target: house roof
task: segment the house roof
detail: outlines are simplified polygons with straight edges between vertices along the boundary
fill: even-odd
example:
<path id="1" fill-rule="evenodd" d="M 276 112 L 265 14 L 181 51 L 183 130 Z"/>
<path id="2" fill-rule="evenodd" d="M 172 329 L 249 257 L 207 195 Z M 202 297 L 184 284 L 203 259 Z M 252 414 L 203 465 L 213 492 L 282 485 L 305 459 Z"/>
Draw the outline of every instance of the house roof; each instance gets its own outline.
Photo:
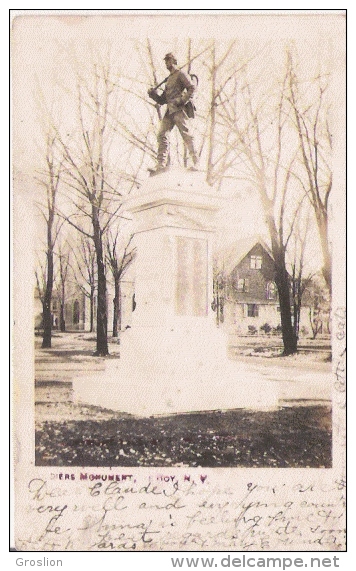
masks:
<path id="1" fill-rule="evenodd" d="M 216 258 L 220 267 L 223 267 L 227 274 L 230 274 L 235 268 L 252 249 L 255 245 L 259 244 L 263 247 L 273 260 L 272 251 L 264 239 L 257 235 L 254 235 L 234 242 L 228 246 L 221 249 L 216 253 Z"/>

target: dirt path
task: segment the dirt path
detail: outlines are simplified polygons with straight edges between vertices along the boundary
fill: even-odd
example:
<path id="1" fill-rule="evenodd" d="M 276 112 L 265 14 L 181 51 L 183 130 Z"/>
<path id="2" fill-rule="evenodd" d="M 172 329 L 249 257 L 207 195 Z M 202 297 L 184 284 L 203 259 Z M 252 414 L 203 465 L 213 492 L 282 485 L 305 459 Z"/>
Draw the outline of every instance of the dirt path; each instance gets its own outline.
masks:
<path id="1" fill-rule="evenodd" d="M 83 333 L 56 333 L 52 339 L 52 349 L 41 349 L 41 339 L 36 338 L 35 345 L 35 378 L 36 382 L 69 382 L 75 377 L 83 375 L 94 374 L 105 369 L 105 363 L 107 358 L 119 358 L 119 346 L 116 340 L 109 342 L 109 348 L 110 356 L 106 358 L 93 356 L 95 349 L 95 338 L 93 334 Z"/>

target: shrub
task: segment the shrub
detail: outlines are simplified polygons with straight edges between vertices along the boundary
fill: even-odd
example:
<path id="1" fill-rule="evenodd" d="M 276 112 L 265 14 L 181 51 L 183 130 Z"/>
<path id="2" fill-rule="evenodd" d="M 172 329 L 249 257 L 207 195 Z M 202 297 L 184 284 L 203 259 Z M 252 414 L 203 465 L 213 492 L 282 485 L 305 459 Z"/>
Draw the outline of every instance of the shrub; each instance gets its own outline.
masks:
<path id="1" fill-rule="evenodd" d="M 255 335 L 257 332 L 257 328 L 253 325 L 248 325 L 248 334 L 253 335 Z"/>
<path id="2" fill-rule="evenodd" d="M 272 329 L 272 327 L 267 323 L 263 324 L 260 328 L 260 330 L 264 332 L 266 334 L 270 333 Z"/>

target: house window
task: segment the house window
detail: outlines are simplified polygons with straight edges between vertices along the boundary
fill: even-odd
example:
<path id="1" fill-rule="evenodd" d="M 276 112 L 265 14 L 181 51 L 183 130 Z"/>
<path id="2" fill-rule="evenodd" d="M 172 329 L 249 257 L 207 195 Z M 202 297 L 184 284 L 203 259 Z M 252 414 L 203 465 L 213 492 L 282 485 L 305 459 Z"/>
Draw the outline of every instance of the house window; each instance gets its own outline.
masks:
<path id="1" fill-rule="evenodd" d="M 262 256 L 251 255 L 250 260 L 250 268 L 253 269 L 261 269 L 262 265 Z"/>
<path id="2" fill-rule="evenodd" d="M 269 300 L 275 300 L 276 298 L 277 289 L 276 288 L 276 284 L 273 282 L 268 282 L 266 286 L 266 298 Z"/>
<path id="3" fill-rule="evenodd" d="M 73 324 L 79 324 L 80 318 L 80 310 L 79 301 L 77 300 L 75 300 L 73 306 Z"/>
<path id="4" fill-rule="evenodd" d="M 249 280 L 240 278 L 237 282 L 237 291 L 240 292 L 248 292 L 249 290 Z"/>
<path id="5" fill-rule="evenodd" d="M 258 317 L 259 313 L 259 309 L 257 304 L 247 304 L 247 316 L 250 317 Z"/>

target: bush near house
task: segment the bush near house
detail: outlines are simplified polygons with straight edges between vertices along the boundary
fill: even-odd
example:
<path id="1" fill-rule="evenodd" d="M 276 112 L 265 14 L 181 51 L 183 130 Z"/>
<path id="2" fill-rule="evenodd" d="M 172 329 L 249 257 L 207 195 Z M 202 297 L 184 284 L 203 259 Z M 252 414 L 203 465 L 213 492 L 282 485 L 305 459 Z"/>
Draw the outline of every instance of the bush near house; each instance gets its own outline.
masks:
<path id="1" fill-rule="evenodd" d="M 271 332 L 272 328 L 268 323 L 263 324 L 260 328 L 260 330 L 266 334 L 269 334 Z"/>

